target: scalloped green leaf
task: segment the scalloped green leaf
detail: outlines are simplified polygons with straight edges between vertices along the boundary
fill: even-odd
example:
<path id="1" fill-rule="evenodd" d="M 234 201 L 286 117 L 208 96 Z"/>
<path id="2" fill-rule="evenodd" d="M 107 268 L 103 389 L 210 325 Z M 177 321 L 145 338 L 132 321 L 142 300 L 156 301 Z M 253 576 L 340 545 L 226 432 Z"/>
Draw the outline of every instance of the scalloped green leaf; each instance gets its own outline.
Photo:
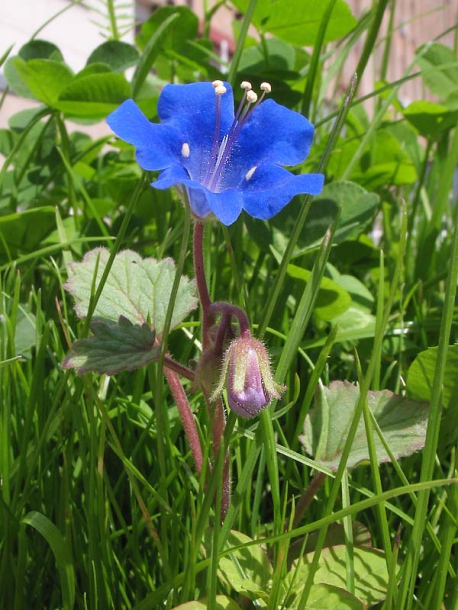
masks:
<path id="1" fill-rule="evenodd" d="M 328 387 L 320 385 L 316 391 L 314 405 L 307 416 L 304 425 L 304 434 L 299 437 L 306 451 L 319 463 L 336 471 L 338 467 L 359 398 L 359 388 L 347 382 L 335 381 Z M 429 409 L 429 403 L 419 402 L 396 395 L 386 389 L 382 391 L 370 391 L 367 398 L 369 406 L 391 451 L 396 458 L 409 455 L 423 448 L 425 440 Z M 364 419 L 361 417 L 347 463 L 348 468 L 353 468 L 363 461 L 370 460 Z M 374 441 L 379 463 L 389 461 L 389 456 L 376 431 L 373 430 Z"/>
<path id="2" fill-rule="evenodd" d="M 77 369 L 79 375 L 91 371 L 101 374 L 113 375 L 124 370 L 131 371 L 139 368 L 158 358 L 161 352 L 161 348 L 155 344 L 155 334 L 146 323 L 135 325 L 123 316 L 121 315 L 117 324 L 110 323 L 100 320 L 93 321 L 90 326 L 93 336 L 86 339 L 78 340 L 71 346 L 71 352 L 63 361 L 62 368 L 66 369 L 71 368 Z"/>
<path id="3" fill-rule="evenodd" d="M 162 335 L 175 274 L 175 265 L 172 259 L 156 260 L 152 258 L 143 259 L 138 253 L 126 249 L 116 255 L 102 293 L 97 303 L 92 319 L 106 322 L 117 323 L 121 315 L 135 325 L 147 324 L 156 331 L 158 338 Z M 86 318 L 93 285 L 98 286 L 110 255 L 106 248 L 97 248 L 87 253 L 80 263 L 69 263 L 69 278 L 65 286 L 75 299 L 75 310 L 80 318 Z M 194 282 L 183 276 L 180 281 L 171 323 L 171 329 L 179 324 L 197 304 Z"/>

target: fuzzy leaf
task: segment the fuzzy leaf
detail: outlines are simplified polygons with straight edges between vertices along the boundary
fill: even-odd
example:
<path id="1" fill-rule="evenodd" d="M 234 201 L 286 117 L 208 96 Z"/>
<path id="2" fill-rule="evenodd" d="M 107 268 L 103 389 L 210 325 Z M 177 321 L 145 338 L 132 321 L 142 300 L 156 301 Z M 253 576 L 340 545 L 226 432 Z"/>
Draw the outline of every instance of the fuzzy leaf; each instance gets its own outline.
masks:
<path id="1" fill-rule="evenodd" d="M 117 254 L 93 315 L 93 321 L 101 320 L 106 323 L 115 322 L 122 316 L 135 325 L 147 324 L 156 331 L 159 338 L 162 334 L 176 268 L 172 259 L 155 260 L 151 258 L 143 259 L 134 251 L 126 250 Z M 106 248 L 96 248 L 85 255 L 82 262 L 69 264 L 69 278 L 65 286 L 75 299 L 75 307 L 78 317 L 83 318 L 87 315 L 96 267 L 97 271 L 95 283 L 95 290 L 98 285 L 110 255 Z M 185 277 L 181 278 L 171 323 L 171 329 L 179 324 L 197 304 L 194 282 Z"/>
<path id="2" fill-rule="evenodd" d="M 155 334 L 146 323 L 133 325 L 126 317 L 120 316 L 118 323 L 114 324 L 99 320 L 91 323 L 92 336 L 86 339 L 78 340 L 72 345 L 72 352 L 63 360 L 62 369 L 75 368 L 79 375 L 89 371 L 94 371 L 100 374 L 112 375 L 124 370 L 131 371 L 147 364 L 160 356 L 160 346 L 154 346 Z"/>
<path id="3" fill-rule="evenodd" d="M 307 452 L 313 456 L 317 462 L 332 469 L 337 470 L 357 403 L 359 399 L 359 388 L 347 382 L 335 381 L 329 387 L 321 386 L 317 388 L 314 405 L 304 422 L 304 434 L 299 438 Z M 429 409 L 429 404 L 400 397 L 387 390 L 382 391 L 369 391 L 368 396 L 368 404 L 391 450 L 396 457 L 410 455 L 424 446 Z M 361 417 L 346 467 L 352 468 L 365 460 L 369 460 L 369 454 L 364 421 Z M 377 433 L 373 430 L 374 440 L 379 463 L 389 461 L 389 457 Z"/>

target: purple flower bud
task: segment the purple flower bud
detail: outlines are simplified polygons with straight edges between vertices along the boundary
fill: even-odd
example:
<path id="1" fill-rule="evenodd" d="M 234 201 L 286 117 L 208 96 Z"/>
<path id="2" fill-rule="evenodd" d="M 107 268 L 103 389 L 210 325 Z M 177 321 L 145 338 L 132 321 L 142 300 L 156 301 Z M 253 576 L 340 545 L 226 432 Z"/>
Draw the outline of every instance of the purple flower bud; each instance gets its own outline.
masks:
<path id="1" fill-rule="evenodd" d="M 268 354 L 263 344 L 259 341 L 250 337 L 240 337 L 231 342 L 225 354 L 222 372 L 218 385 L 212 396 L 213 401 L 226 386 L 229 406 L 234 412 L 243 417 L 248 418 L 254 417 L 267 406 L 273 398 L 279 398 L 284 387 L 274 382 Z"/>

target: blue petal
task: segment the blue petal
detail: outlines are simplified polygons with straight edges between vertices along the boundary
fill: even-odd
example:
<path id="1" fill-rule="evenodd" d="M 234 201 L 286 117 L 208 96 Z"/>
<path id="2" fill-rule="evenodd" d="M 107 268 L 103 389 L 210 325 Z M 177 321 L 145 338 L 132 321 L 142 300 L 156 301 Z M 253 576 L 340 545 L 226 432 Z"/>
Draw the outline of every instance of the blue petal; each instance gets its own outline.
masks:
<path id="1" fill-rule="evenodd" d="M 173 126 L 153 124 L 147 119 L 133 100 L 127 100 L 108 116 L 107 123 L 117 136 L 136 147 L 136 157 L 140 166 L 144 169 L 153 171 L 163 169 L 168 166 L 181 156 L 181 143 L 178 133 Z"/>
<path id="2" fill-rule="evenodd" d="M 202 188 L 198 183 L 191 181 L 185 169 L 179 165 L 175 165 L 163 171 L 159 176 L 158 180 L 152 183 L 151 186 L 161 190 L 165 190 L 173 186 L 179 185 L 186 185 L 188 192 L 188 196 L 193 214 L 199 218 L 204 218 L 209 215 L 211 211 L 204 193 L 190 187 L 195 186 Z M 191 197 L 190 191 L 195 192 L 194 196 Z M 178 186 L 177 186 L 177 190 L 181 191 L 182 189 Z"/>
<path id="3" fill-rule="evenodd" d="M 188 186 L 187 188 L 189 201 L 194 214 L 201 218 L 206 216 L 212 212 L 218 219 L 222 223 L 227 226 L 236 221 L 242 211 L 243 201 L 242 193 L 236 190 L 229 190 L 222 193 L 213 193 L 200 185 L 194 183 L 194 187 Z M 205 213 L 206 209 L 209 212 Z"/>
<path id="4" fill-rule="evenodd" d="M 161 190 L 165 190 L 171 187 L 189 180 L 189 176 L 185 168 L 179 164 L 175 163 L 173 165 L 161 172 L 157 180 L 150 185 L 156 188 Z"/>
<path id="5" fill-rule="evenodd" d="M 158 104 L 158 115 L 163 124 L 173 126 L 179 134 L 182 143 L 187 142 L 190 148 L 190 155 L 185 164 L 192 179 L 202 182 L 207 170 L 215 135 L 216 109 L 216 97 L 213 86 L 210 82 L 182 85 L 166 85 L 161 94 Z M 218 139 L 221 143 L 222 136 L 226 134 L 229 130 L 234 118 L 234 103 L 232 89 L 228 83 L 224 82 L 227 92 L 219 98 L 221 105 L 221 125 Z"/>
<path id="6" fill-rule="evenodd" d="M 322 190 L 324 179 L 323 174 L 305 174 L 295 175 L 277 165 L 266 164 L 257 168 L 252 176 L 246 183 L 244 190 L 244 210 L 250 215 L 255 218 L 268 220 L 274 216 L 295 196 L 299 194 L 305 194 L 318 195 Z"/>
<path id="7" fill-rule="evenodd" d="M 179 165 L 175 165 L 161 172 L 158 180 L 152 183 L 152 187 L 160 189 L 167 189 L 175 185 L 181 185 L 187 189 L 190 204 L 193 214 L 200 218 L 204 218 L 212 212 L 223 224 L 228 225 L 232 224 L 238 217 L 242 211 L 243 203 L 243 193 L 239 190 L 231 189 L 218 193 L 213 193 L 196 181 L 190 179 L 185 169 Z"/>
<path id="8" fill-rule="evenodd" d="M 278 104 L 270 99 L 263 102 L 255 109 L 242 129 L 238 139 L 238 155 L 248 161 L 250 166 L 259 165 L 264 161 L 281 165 L 292 166 L 303 162 L 309 153 L 314 131 L 313 125 L 302 115 Z"/>
<path id="9" fill-rule="evenodd" d="M 219 193 L 213 193 L 205 189 L 208 204 L 215 216 L 226 226 L 230 225 L 238 219 L 243 207 L 243 194 L 238 190 L 232 189 Z"/>

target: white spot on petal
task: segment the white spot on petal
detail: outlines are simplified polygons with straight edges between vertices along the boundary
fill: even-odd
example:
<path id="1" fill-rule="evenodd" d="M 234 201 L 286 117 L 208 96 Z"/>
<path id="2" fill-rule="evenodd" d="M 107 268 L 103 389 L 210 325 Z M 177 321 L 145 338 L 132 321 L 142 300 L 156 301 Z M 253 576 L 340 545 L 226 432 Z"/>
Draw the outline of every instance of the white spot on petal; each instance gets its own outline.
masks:
<path id="1" fill-rule="evenodd" d="M 253 166 L 246 174 L 245 178 L 248 182 L 250 180 L 257 168 L 257 166 Z"/>
<path id="2" fill-rule="evenodd" d="M 190 148 L 188 143 L 186 142 L 182 144 L 181 153 L 183 157 L 188 158 L 190 155 Z"/>

